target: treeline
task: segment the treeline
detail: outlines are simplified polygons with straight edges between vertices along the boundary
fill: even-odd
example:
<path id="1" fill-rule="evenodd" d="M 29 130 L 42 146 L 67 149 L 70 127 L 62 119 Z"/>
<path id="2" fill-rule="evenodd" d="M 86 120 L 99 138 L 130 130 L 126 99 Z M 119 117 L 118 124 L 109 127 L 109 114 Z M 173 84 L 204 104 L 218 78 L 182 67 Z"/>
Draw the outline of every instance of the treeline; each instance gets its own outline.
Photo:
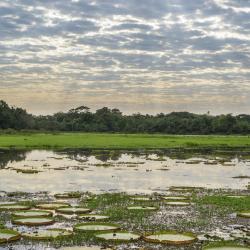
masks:
<path id="1" fill-rule="evenodd" d="M 97 110 L 93 114 L 88 107 L 84 106 L 69 110 L 68 112 L 60 112 L 53 115 L 41 116 L 35 116 L 27 113 L 24 109 L 11 107 L 4 101 L 0 101 L 0 129 L 29 130 L 54 131 L 73 131 L 96 132 L 110 132 L 133 133 L 155 133 L 178 134 L 250 134 L 250 115 L 245 115 L 245 114 L 234 116 L 230 114 L 214 116 L 207 114 L 200 115 L 187 112 L 174 112 L 167 114 L 162 113 L 155 115 L 143 115 L 139 113 L 130 115 L 123 115 L 121 111 L 117 109 L 110 109 L 106 107 Z"/>

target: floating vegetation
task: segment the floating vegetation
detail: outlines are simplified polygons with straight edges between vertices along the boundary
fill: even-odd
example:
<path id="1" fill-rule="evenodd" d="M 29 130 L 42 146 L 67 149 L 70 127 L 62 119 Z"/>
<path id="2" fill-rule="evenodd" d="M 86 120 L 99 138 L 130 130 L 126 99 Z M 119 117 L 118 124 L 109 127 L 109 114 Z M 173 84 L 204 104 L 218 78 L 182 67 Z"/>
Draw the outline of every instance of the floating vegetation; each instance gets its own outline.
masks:
<path id="1" fill-rule="evenodd" d="M 5 243 L 18 240 L 21 236 L 17 231 L 8 229 L 0 229 L 0 244 L 3 243 Z"/>
<path id="2" fill-rule="evenodd" d="M 167 205 L 172 206 L 188 206 L 192 204 L 190 202 L 178 201 L 169 201 L 164 203 Z"/>
<path id="3" fill-rule="evenodd" d="M 105 220 L 109 219 L 109 216 L 97 214 L 87 214 L 83 215 L 79 215 L 78 218 L 81 219 L 89 221 L 94 221 Z"/>
<path id="4" fill-rule="evenodd" d="M 190 199 L 190 197 L 184 196 L 164 196 L 163 199 L 169 201 L 178 200 L 176 201 L 185 200 L 186 201 Z"/>
<path id="5" fill-rule="evenodd" d="M 250 176 L 242 175 L 233 177 L 231 178 L 240 179 L 250 179 Z"/>
<path id="6" fill-rule="evenodd" d="M 18 211 L 11 214 L 15 217 L 48 217 L 53 215 L 53 213 L 49 211 L 39 210 L 29 210 L 25 211 Z"/>
<path id="7" fill-rule="evenodd" d="M 192 187 L 176 186 L 172 186 L 174 187 L 170 187 L 169 190 L 175 192 L 191 192 L 199 190 L 203 190 L 205 188 L 199 187 Z"/>
<path id="8" fill-rule="evenodd" d="M 141 236 L 137 234 L 125 231 L 118 231 L 120 232 L 108 233 L 99 233 L 95 235 L 97 238 L 109 241 L 116 241 L 121 242 L 134 241 L 140 239 Z"/>
<path id="9" fill-rule="evenodd" d="M 60 193 L 53 195 L 56 197 L 54 198 L 61 199 L 70 199 L 79 198 L 81 197 L 81 193 L 77 192 L 69 192 L 67 193 Z"/>
<path id="10" fill-rule="evenodd" d="M 225 197 L 230 198 L 234 198 L 238 199 L 250 197 L 246 195 L 229 195 Z"/>
<path id="11" fill-rule="evenodd" d="M 91 212 L 91 210 L 87 208 L 81 207 L 64 207 L 56 209 L 56 212 L 60 213 L 69 214 L 82 214 Z"/>
<path id="12" fill-rule="evenodd" d="M 15 168 L 16 172 L 26 174 L 36 174 L 40 172 L 41 172 L 41 171 L 34 169 L 16 169 Z"/>
<path id="13" fill-rule="evenodd" d="M 159 232 L 149 235 L 143 237 L 145 241 L 150 242 L 156 243 L 160 243 L 176 245 L 183 245 L 192 243 L 196 241 L 197 240 L 197 236 L 192 233 L 186 232 L 188 233 L 179 233 L 175 231 L 162 231 L 160 232 Z"/>
<path id="14" fill-rule="evenodd" d="M 35 226 L 51 225 L 54 224 L 54 219 L 50 217 L 29 217 L 25 218 L 17 218 L 12 220 L 12 223 L 18 225 Z"/>
<path id="15" fill-rule="evenodd" d="M 3 204 L 1 205 L 0 206 L 0 211 L 13 211 L 22 210 L 26 210 L 30 209 L 30 206 L 17 204 Z"/>
<path id="16" fill-rule="evenodd" d="M 244 211 L 237 213 L 237 216 L 246 218 L 250 218 L 250 210 L 248 211 Z"/>
<path id="17" fill-rule="evenodd" d="M 208 245 L 203 247 L 202 250 L 248 250 L 250 249 L 249 247 L 241 246 L 243 245 L 239 245 L 232 243 L 222 242 L 218 242 L 216 243 L 211 243 Z"/>
<path id="18" fill-rule="evenodd" d="M 120 229 L 120 226 L 116 224 L 104 223 L 81 223 L 76 225 L 75 224 L 74 229 L 75 231 L 88 232 L 108 231 L 115 231 Z"/>
<path id="19" fill-rule="evenodd" d="M 129 210 L 134 210 L 149 211 L 154 211 L 159 209 L 157 207 L 149 206 L 131 206 L 126 208 Z"/>
<path id="20" fill-rule="evenodd" d="M 202 163 L 202 160 L 190 160 L 185 162 L 187 164 L 198 164 Z"/>
<path id="21" fill-rule="evenodd" d="M 76 246 L 72 247 L 65 247 L 59 249 L 61 250 L 112 250 L 114 249 L 104 247 L 96 246 Z"/>
<path id="22" fill-rule="evenodd" d="M 70 236 L 73 235 L 73 232 L 68 230 L 62 229 L 47 229 L 43 230 L 39 230 L 34 232 L 30 232 L 24 233 L 21 235 L 26 238 L 37 240 L 47 240 L 54 239 L 62 237 Z"/>
<path id="23" fill-rule="evenodd" d="M 54 202 L 52 203 L 45 203 L 37 204 L 36 207 L 41 209 L 50 210 L 54 210 L 59 208 L 71 206 L 70 205 L 69 203 L 60 203 Z"/>
<path id="24" fill-rule="evenodd" d="M 142 196 L 131 196 L 130 198 L 131 200 L 140 201 L 153 201 L 156 200 L 152 198 L 154 197 Z"/>

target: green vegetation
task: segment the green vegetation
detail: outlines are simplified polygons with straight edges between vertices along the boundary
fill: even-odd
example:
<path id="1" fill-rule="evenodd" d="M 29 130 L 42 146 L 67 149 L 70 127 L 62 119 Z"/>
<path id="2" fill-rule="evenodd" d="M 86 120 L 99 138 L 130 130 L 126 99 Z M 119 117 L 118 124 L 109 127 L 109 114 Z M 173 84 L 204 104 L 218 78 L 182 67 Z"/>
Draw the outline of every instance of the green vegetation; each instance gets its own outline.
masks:
<path id="1" fill-rule="evenodd" d="M 156 135 L 134 134 L 109 134 L 87 133 L 63 133 L 53 134 L 31 133 L 28 134 L 20 133 L 11 135 L 3 134 L 0 135 L 0 148 L 15 148 L 19 149 L 46 148 L 87 148 L 98 149 L 96 148 L 116 149 L 161 148 L 237 148 L 250 147 L 250 137 L 246 136 L 180 136 Z"/>
<path id="2" fill-rule="evenodd" d="M 110 109 L 106 107 L 99 109 L 94 113 L 90 112 L 89 108 L 85 106 L 81 106 L 77 108 L 69 110 L 68 112 L 60 112 L 53 115 L 41 116 L 36 116 L 29 114 L 21 108 L 9 107 L 7 103 L 3 101 L 0 101 L 0 129 L 11 129 L 4 132 L 12 132 L 11 130 L 66 131 L 99 132 L 140 133 L 152 133 L 175 134 L 250 134 L 250 115 L 241 114 L 241 115 L 234 116 L 230 114 L 214 116 L 207 114 L 200 115 L 187 112 L 174 112 L 167 114 L 162 113 L 155 115 L 145 115 L 138 113 L 130 115 L 123 115 L 121 111 L 117 109 Z"/>

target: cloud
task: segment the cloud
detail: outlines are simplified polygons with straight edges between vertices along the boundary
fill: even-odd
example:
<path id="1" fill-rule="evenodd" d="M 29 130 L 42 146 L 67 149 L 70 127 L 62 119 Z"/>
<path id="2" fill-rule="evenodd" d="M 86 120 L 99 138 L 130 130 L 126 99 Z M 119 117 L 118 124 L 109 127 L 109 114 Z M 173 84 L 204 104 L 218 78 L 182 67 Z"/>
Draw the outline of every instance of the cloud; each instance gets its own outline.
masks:
<path id="1" fill-rule="evenodd" d="M 126 112 L 135 111 L 134 107 L 143 112 L 159 112 L 175 110 L 186 110 L 200 112 L 209 109 L 215 112 L 234 112 L 242 113 L 250 103 L 249 99 L 250 85 L 250 1 L 224 0 L 137 0 L 71 0 L 3 0 L 0 4 L 0 97 L 16 105 L 21 105 L 36 113 L 53 112 L 83 104 L 96 108 L 104 104 L 111 107 L 117 107 Z M 52 106 L 43 109 L 46 102 Z M 46 96 L 46 92 L 50 92 L 50 101 Z"/>

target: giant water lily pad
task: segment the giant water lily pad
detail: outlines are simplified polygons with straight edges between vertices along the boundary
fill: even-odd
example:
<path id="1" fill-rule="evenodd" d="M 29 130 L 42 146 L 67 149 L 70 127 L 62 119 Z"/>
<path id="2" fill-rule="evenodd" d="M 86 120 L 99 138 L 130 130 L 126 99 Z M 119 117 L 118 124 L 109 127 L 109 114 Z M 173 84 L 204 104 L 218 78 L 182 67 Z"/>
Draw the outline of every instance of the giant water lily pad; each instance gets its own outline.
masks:
<path id="1" fill-rule="evenodd" d="M 140 235 L 134 233 L 123 231 L 118 232 L 100 233 L 96 234 L 96 237 L 104 240 L 111 241 L 134 241 L 139 239 L 140 237 Z"/>
<path id="2" fill-rule="evenodd" d="M 46 240 L 58 238 L 61 237 L 70 236 L 74 233 L 71 231 L 70 231 L 63 229 L 48 229 L 44 230 L 39 230 L 34 232 L 30 232 L 24 233 L 21 235 L 26 238 L 38 240 Z"/>
<path id="3" fill-rule="evenodd" d="M 70 206 L 70 204 L 66 203 L 62 203 L 55 202 L 51 203 L 44 203 L 36 205 L 37 208 L 49 210 L 54 210 L 59 208 L 66 207 Z"/>
<path id="4" fill-rule="evenodd" d="M 192 243 L 196 241 L 197 240 L 197 236 L 191 233 L 179 233 L 175 231 L 163 231 L 161 232 L 155 233 L 150 235 L 144 236 L 144 240 L 148 242 L 162 243 L 166 244 L 179 245 L 183 245 Z"/>
<path id="5" fill-rule="evenodd" d="M 25 218 L 17 218 L 12 220 L 12 223 L 18 225 L 35 226 L 37 226 L 50 225 L 54 223 L 54 219 L 50 217 L 27 217 Z"/>
<path id="6" fill-rule="evenodd" d="M 212 243 L 202 248 L 202 250 L 250 250 L 250 248 L 248 247 L 243 246 L 231 243 L 223 242 L 220 242 L 216 243 Z"/>
<path id="7" fill-rule="evenodd" d="M 190 198 L 191 197 L 183 196 L 164 196 L 163 199 L 166 200 L 170 201 L 171 199 L 171 201 L 178 200 L 176 201 L 185 200 L 189 200 Z"/>
<path id="8" fill-rule="evenodd" d="M 89 221 L 105 220 L 109 219 L 109 216 L 98 214 L 85 214 L 83 215 L 79 215 L 78 218 L 81 219 Z"/>
<path id="9" fill-rule="evenodd" d="M 154 211 L 158 209 L 157 207 L 149 206 L 131 206 L 126 208 L 129 210 L 133 210 L 142 211 Z"/>
<path id="10" fill-rule="evenodd" d="M 168 189 L 175 192 L 190 192 L 199 190 L 203 190 L 205 188 L 199 187 L 193 187 L 177 186 L 173 186 Z"/>
<path id="11" fill-rule="evenodd" d="M 250 196 L 244 195 L 229 195 L 225 197 L 229 198 L 240 199 L 250 197 Z"/>
<path id="12" fill-rule="evenodd" d="M 250 210 L 248 211 L 243 211 L 236 214 L 240 217 L 249 218 L 250 218 Z"/>
<path id="13" fill-rule="evenodd" d="M 15 217 L 48 217 L 53 215 L 53 213 L 49 211 L 39 210 L 29 210 L 25 211 L 18 211 L 11 214 Z"/>
<path id="14" fill-rule="evenodd" d="M 112 250 L 111 248 L 107 248 L 98 246 L 76 246 L 72 247 L 65 247 L 59 249 L 61 250 Z"/>
<path id="15" fill-rule="evenodd" d="M 179 201 L 169 201 L 165 202 L 166 205 L 173 206 L 188 206 L 191 204 L 189 202 Z"/>
<path id="16" fill-rule="evenodd" d="M 82 214 L 90 212 L 91 210 L 87 208 L 81 207 L 62 207 L 64 208 L 60 208 L 56 209 L 56 212 L 67 214 Z"/>
<path id="17" fill-rule="evenodd" d="M 67 193 L 60 193 L 53 195 L 56 197 L 54 198 L 61 199 L 69 199 L 80 198 L 81 196 L 81 194 L 77 192 L 69 192 Z"/>
<path id="18" fill-rule="evenodd" d="M 21 238 L 20 234 L 16 231 L 8 229 L 0 229 L 0 244 L 2 243 L 6 243 L 11 241 L 15 241 Z"/>
<path id="19" fill-rule="evenodd" d="M 34 169 L 17 169 L 15 170 L 19 173 L 28 174 L 36 174 L 40 172 L 41 172 L 41 171 Z"/>
<path id="20" fill-rule="evenodd" d="M 26 205 L 16 204 L 4 204 L 0 205 L 0 211 L 9 211 L 22 210 L 26 210 L 30 209 L 30 207 Z"/>
<path id="21" fill-rule="evenodd" d="M 130 198 L 131 200 L 140 201 L 153 201 L 155 200 L 151 197 L 145 196 L 131 196 Z"/>
<path id="22" fill-rule="evenodd" d="M 120 227 L 120 226 L 116 224 L 104 223 L 81 223 L 76 225 L 75 224 L 74 230 L 79 231 L 86 232 L 90 232 L 107 231 L 115 231 L 121 228 Z"/>

